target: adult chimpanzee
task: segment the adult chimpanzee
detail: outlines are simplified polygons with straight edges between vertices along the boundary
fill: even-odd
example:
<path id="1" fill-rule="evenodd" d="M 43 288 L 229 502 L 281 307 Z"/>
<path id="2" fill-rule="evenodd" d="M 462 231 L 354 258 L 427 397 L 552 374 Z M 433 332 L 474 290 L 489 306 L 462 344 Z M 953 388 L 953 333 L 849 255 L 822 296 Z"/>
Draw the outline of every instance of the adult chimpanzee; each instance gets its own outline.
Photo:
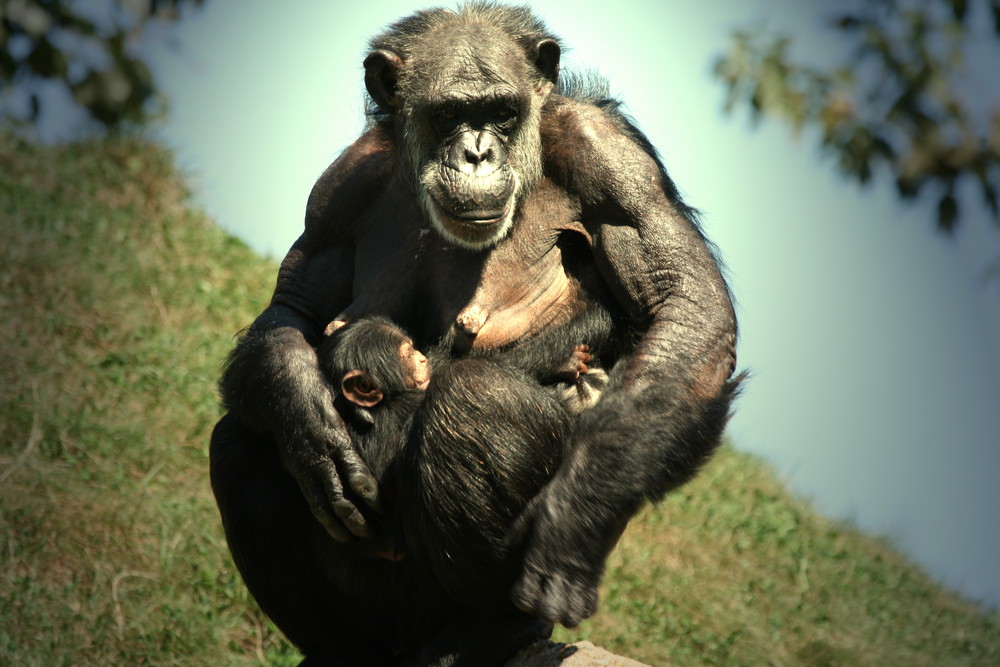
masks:
<path id="1" fill-rule="evenodd" d="M 221 383 L 227 413 L 212 435 L 212 479 L 234 561 L 261 607 L 306 655 L 369 664 L 393 664 L 422 653 L 424 663 L 459 654 L 476 664 L 458 645 L 477 646 L 476 636 L 531 637 L 528 617 L 572 626 L 593 613 L 605 558 L 644 499 L 655 499 L 689 479 L 717 446 L 734 392 L 736 322 L 727 288 L 703 236 L 645 137 L 608 102 L 555 93 L 560 47 L 527 9 L 470 3 L 455 11 L 429 9 L 402 20 L 374 40 L 364 66 L 375 122 L 321 176 L 308 200 L 305 230 L 282 264 L 272 302 L 238 342 Z M 410 559 L 342 558 L 356 541 L 371 539 L 379 504 L 377 484 L 357 453 L 333 402 L 332 388 L 318 367 L 316 349 L 327 321 L 380 313 L 403 326 L 421 348 L 444 344 L 457 359 L 449 380 L 479 392 L 494 383 L 511 395 L 521 390 L 512 380 L 474 377 L 476 355 L 524 345 L 571 322 L 591 302 L 609 312 L 628 348 L 601 360 L 612 371 L 600 401 L 570 423 L 560 464 L 513 522 L 518 566 L 511 602 L 525 613 L 472 601 L 438 604 L 443 583 L 416 570 Z M 436 522 L 445 501 L 468 509 L 462 526 L 475 542 L 480 492 L 499 498 L 516 479 L 496 473 L 490 460 L 467 479 L 437 474 L 434 464 L 449 454 L 433 433 L 424 433 L 420 449 L 400 458 L 398 475 L 416 481 L 426 496 L 413 521 Z M 507 434 L 546 424 L 526 405 L 505 424 L 481 422 L 472 406 L 450 403 L 461 442 L 480 442 L 504 472 L 525 436 Z M 560 431 L 562 417 L 550 417 L 549 430 Z"/>

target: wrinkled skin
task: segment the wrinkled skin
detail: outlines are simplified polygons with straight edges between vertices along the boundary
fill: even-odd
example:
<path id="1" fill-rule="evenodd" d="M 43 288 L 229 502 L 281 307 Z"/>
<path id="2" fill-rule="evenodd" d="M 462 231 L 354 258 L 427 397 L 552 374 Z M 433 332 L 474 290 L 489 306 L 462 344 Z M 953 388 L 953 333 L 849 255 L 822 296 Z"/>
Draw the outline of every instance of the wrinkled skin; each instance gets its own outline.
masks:
<path id="1" fill-rule="evenodd" d="M 359 458 L 335 409 L 330 384 L 317 367 L 316 350 L 327 322 L 377 313 L 399 323 L 423 350 L 446 339 L 457 358 L 520 345 L 534 335 L 565 325 L 592 298 L 621 314 L 637 341 L 609 362 L 610 378 L 598 403 L 578 415 L 557 470 L 521 511 L 506 537 L 522 558 L 511 596 L 515 607 L 546 622 L 573 626 L 594 613 L 605 558 L 644 499 L 656 499 L 689 479 L 717 447 L 734 392 L 736 322 L 727 286 L 701 232 L 644 137 L 609 105 L 553 93 L 560 47 L 543 34 L 525 46 L 496 26 L 445 17 L 402 42 L 392 29 L 376 41 L 366 64 L 366 84 L 381 112 L 376 123 L 340 156 L 319 179 L 308 201 L 305 230 L 283 261 L 273 298 L 235 348 L 221 384 L 228 413 L 213 437 L 213 480 L 234 558 L 264 609 L 307 654 L 322 652 L 295 627 L 298 611 L 256 569 L 267 540 L 254 542 L 228 489 L 237 482 L 229 472 L 244 440 L 272 449 L 313 517 L 332 539 L 323 549 L 370 538 L 379 509 L 378 484 Z M 344 637 L 357 632 L 343 612 L 331 612 L 324 628 L 345 627 Z M 371 593 L 382 586 L 377 569 L 369 573 Z M 390 618 L 392 611 L 380 610 L 365 620 Z"/>

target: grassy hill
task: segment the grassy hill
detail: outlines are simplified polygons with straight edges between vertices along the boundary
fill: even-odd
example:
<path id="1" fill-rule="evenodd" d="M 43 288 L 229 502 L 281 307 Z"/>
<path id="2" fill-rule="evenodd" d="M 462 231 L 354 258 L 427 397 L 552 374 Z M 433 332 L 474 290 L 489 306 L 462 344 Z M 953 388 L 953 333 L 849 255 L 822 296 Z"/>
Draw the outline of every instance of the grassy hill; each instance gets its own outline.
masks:
<path id="1" fill-rule="evenodd" d="M 229 560 L 208 484 L 207 441 L 218 414 L 215 379 L 235 332 L 250 322 L 271 294 L 276 267 L 219 230 L 192 205 L 169 153 L 142 140 L 122 139 L 44 149 L 0 133 L 0 665 L 294 664 L 298 657 L 254 606 Z M 940 587 L 883 542 L 819 516 L 786 492 L 766 465 L 727 447 L 697 480 L 634 521 L 610 562 L 598 616 L 575 631 L 559 631 L 560 640 L 588 639 L 618 653 L 659 665 L 1000 665 L 1000 621 Z"/>

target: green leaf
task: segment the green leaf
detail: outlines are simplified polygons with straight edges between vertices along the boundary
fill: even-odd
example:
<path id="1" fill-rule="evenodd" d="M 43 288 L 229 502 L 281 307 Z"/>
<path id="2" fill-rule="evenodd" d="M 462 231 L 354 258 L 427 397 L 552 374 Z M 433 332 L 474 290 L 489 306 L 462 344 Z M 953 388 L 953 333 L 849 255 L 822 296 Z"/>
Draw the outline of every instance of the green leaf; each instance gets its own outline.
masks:
<path id="1" fill-rule="evenodd" d="M 937 223 L 939 228 L 948 233 L 953 233 L 958 215 L 958 203 L 950 191 L 942 197 L 938 204 Z"/>
<path id="2" fill-rule="evenodd" d="M 60 77 L 65 76 L 67 70 L 66 59 L 62 52 L 58 51 L 44 36 L 39 38 L 34 48 L 26 59 L 28 66 L 39 76 L 46 78 Z"/>

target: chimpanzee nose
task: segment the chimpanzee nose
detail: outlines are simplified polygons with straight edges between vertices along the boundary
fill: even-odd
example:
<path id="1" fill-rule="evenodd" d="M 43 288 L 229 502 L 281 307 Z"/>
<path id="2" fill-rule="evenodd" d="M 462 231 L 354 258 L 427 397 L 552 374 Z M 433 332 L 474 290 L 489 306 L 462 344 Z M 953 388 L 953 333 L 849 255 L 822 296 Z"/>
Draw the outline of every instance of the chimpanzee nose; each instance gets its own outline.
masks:
<path id="1" fill-rule="evenodd" d="M 496 140 L 490 132 L 467 132 L 455 141 L 449 153 L 449 166 L 461 172 L 478 176 L 485 176 L 496 169 Z"/>
<path id="2" fill-rule="evenodd" d="M 468 163 L 474 166 L 478 166 L 480 163 L 492 160 L 493 154 L 492 146 L 482 146 L 478 145 L 473 147 L 466 147 L 465 152 L 465 158 Z"/>

